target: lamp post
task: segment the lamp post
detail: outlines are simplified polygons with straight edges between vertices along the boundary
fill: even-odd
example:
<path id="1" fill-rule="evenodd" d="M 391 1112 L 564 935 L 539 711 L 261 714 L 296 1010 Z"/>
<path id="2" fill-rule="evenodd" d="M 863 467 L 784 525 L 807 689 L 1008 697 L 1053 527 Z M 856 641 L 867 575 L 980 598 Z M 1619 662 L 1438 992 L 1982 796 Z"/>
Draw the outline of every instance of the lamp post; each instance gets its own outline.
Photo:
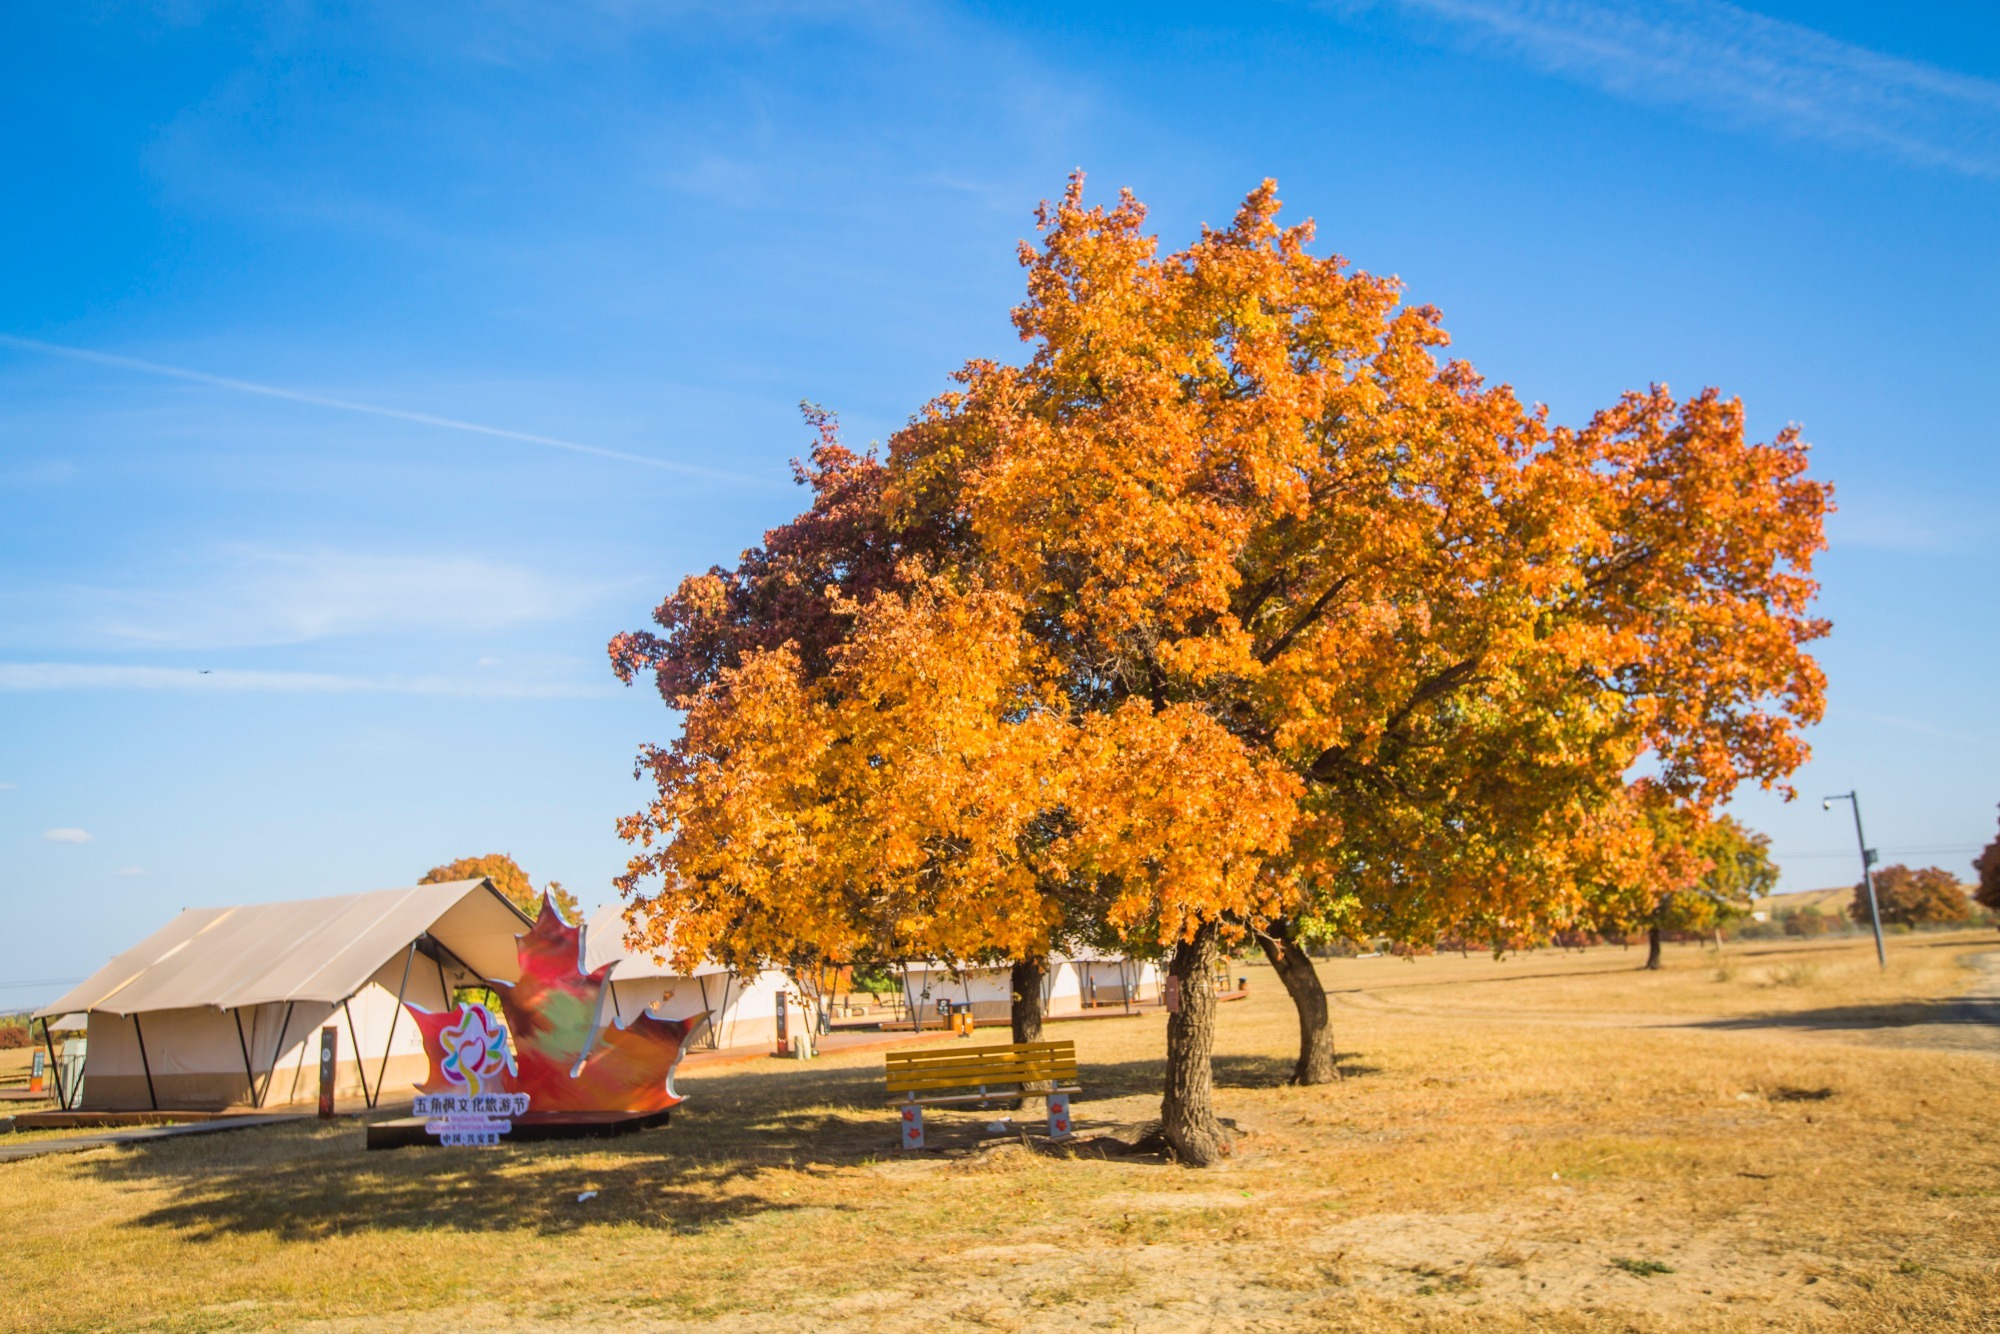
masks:
<path id="1" fill-rule="evenodd" d="M 1879 966 L 1886 971 L 1886 958 L 1879 909 L 1872 874 L 1872 866 L 1877 859 L 1876 851 L 1867 847 L 1864 833 L 1857 792 L 1852 791 L 1823 798 L 1822 809 L 1829 811 L 1833 802 L 1846 800 L 1852 807 L 1858 844 L 1861 852 L 1864 881 Z"/>

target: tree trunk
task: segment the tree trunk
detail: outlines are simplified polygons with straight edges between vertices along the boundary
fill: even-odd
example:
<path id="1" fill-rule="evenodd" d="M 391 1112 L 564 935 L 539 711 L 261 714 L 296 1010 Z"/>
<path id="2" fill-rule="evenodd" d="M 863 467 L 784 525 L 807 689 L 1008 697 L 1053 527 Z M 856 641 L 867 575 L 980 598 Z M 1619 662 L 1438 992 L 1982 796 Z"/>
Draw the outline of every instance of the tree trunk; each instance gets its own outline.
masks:
<path id="1" fill-rule="evenodd" d="M 1041 1041 L 1045 1008 L 1043 992 L 1047 968 L 1047 956 L 1037 956 L 1013 962 L 1011 970 L 1012 1003 L 1011 1008 L 1012 1036 L 1015 1044 Z"/>
<path id="2" fill-rule="evenodd" d="M 1162 1134 L 1178 1160 L 1192 1166 L 1211 1166 L 1230 1152 L 1227 1132 L 1214 1115 L 1212 1056 L 1217 1005 L 1214 972 L 1218 956 L 1219 925 L 1212 921 L 1200 927 L 1192 940 L 1177 944 L 1168 975 L 1178 982 L 1179 1010 L 1168 1014 L 1165 1088 L 1162 1106 Z"/>
<path id="3" fill-rule="evenodd" d="M 1047 956 L 1043 955 L 1013 962 L 1011 970 L 1011 1014 L 1012 1036 L 1015 1044 L 1041 1041 L 1045 1009 L 1043 988 L 1047 970 Z M 1019 1085 L 1024 1095 L 1046 1094 L 1054 1085 L 1047 1081 L 1026 1081 Z M 1044 1098 L 1024 1096 L 1016 1105 L 1019 1111 L 1031 1113 L 1038 1112 L 1045 1104 Z"/>
<path id="4" fill-rule="evenodd" d="M 1260 934 L 1260 943 L 1296 1007 L 1300 1033 L 1300 1053 L 1290 1082 L 1298 1086 L 1331 1083 L 1339 1077 L 1325 990 L 1309 955 L 1297 942 L 1294 924 L 1283 919 L 1271 923 L 1267 931 Z"/>
<path id="5" fill-rule="evenodd" d="M 1661 929 L 1656 925 L 1649 928 L 1649 948 L 1647 961 L 1644 967 L 1648 970 L 1659 970 L 1661 966 L 1661 954 L 1662 950 Z"/>

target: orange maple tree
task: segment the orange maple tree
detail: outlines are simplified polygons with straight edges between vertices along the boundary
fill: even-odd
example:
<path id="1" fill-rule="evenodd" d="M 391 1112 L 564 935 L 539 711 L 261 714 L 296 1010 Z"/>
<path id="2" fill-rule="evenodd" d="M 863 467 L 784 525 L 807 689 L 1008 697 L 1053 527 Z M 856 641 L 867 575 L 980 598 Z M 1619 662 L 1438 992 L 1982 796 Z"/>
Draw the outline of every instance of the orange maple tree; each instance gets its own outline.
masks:
<path id="1" fill-rule="evenodd" d="M 538 916 L 542 895 L 536 890 L 530 877 L 509 854 L 495 853 L 482 856 L 461 858 L 432 868 L 420 878 L 420 885 L 481 878 L 488 878 L 500 893 L 521 908 L 531 919 Z M 573 923 L 579 920 L 580 906 L 576 898 L 558 882 L 550 881 L 547 891 L 567 920 Z"/>
<path id="2" fill-rule="evenodd" d="M 689 711 L 689 734 L 650 757 L 664 800 L 624 826 L 633 840 L 665 839 L 626 887 L 651 911 L 754 883 L 754 894 L 813 900 L 834 926 L 789 919 L 757 939 L 775 949 L 791 930 L 848 932 L 832 947 L 932 945 L 957 914 L 952 949 L 1025 949 L 1078 910 L 1170 949 L 1184 1010 L 1169 1023 L 1166 1139 L 1185 1161 L 1206 1163 L 1227 1149 L 1206 1080 L 1214 996 L 1207 985 L 1224 938 L 1255 932 L 1300 1006 L 1301 1054 L 1296 1076 L 1331 1076 L 1323 994 L 1302 947 L 1315 932 L 1523 939 L 1578 919 L 1607 849 L 1637 838 L 1623 776 L 1644 756 L 1672 800 L 1702 811 L 1746 780 L 1779 784 L 1806 755 L 1798 730 L 1821 712 L 1821 675 L 1805 648 L 1826 626 L 1808 613 L 1827 495 L 1794 432 L 1761 445 L 1745 440 L 1740 406 L 1712 391 L 1677 401 L 1662 388 L 1627 396 L 1579 429 L 1555 424 L 1442 354 L 1448 340 L 1435 309 L 1403 304 L 1395 282 L 1310 253 L 1311 225 L 1280 227 L 1274 185 L 1254 190 L 1230 224 L 1167 256 L 1144 229 L 1144 211 L 1128 194 L 1114 208 L 1085 207 L 1080 175 L 1023 248 L 1028 298 L 1014 313 L 1031 355 L 1020 366 L 974 361 L 890 443 L 887 460 L 856 460 L 823 442 L 812 509 L 735 571 L 686 583 L 658 618 L 667 638 L 620 637 L 619 671 L 654 668 L 662 690 Z M 873 607 L 920 608 L 930 637 L 902 649 L 980 663 L 983 634 L 1011 647 L 1008 666 L 946 725 L 924 692 L 965 690 L 945 669 L 919 680 L 865 641 L 894 638 Z M 931 799 L 883 772 L 915 772 L 917 754 L 980 766 L 981 748 L 1018 731 L 1035 762 L 990 784 L 941 782 Z M 856 858 L 827 829 L 863 817 L 889 857 Z M 922 579 L 990 615 L 947 624 L 935 620 L 942 593 L 911 594 Z M 710 817 L 707 791 L 742 793 L 740 812 Z M 887 889 L 870 866 L 902 867 L 912 887 Z M 882 904 L 925 904 L 884 924 Z M 751 890 L 724 916 L 755 917 Z M 665 876 L 666 893 L 640 894 L 640 881 Z"/>

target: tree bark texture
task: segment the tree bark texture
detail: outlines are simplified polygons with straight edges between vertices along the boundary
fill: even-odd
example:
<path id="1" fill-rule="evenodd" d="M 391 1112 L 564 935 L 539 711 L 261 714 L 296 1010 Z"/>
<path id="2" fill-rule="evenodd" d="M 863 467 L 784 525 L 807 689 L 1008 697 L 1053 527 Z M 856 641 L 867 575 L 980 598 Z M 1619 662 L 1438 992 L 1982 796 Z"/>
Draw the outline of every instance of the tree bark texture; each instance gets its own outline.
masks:
<path id="1" fill-rule="evenodd" d="M 1649 948 L 1647 961 L 1644 967 L 1648 970 L 1657 970 L 1661 968 L 1662 945 L 1660 928 L 1656 925 L 1649 928 Z"/>
<path id="2" fill-rule="evenodd" d="M 1012 1038 L 1015 1043 L 1036 1042 L 1042 1040 L 1045 1009 L 1043 989 L 1047 971 L 1047 955 L 1014 961 L 1011 968 L 1011 1014 Z M 1055 1086 L 1047 1081 L 1026 1081 L 1019 1086 L 1024 1094 L 1044 1094 Z M 1016 1107 L 1023 1112 L 1033 1112 L 1045 1105 L 1041 1097 L 1023 1097 Z"/>
<path id="3" fill-rule="evenodd" d="M 1297 940 L 1294 924 L 1288 920 L 1273 921 L 1258 939 L 1296 1007 L 1300 1033 L 1300 1053 L 1290 1082 L 1296 1086 L 1332 1083 L 1339 1077 L 1326 994 L 1311 958 Z"/>
<path id="4" fill-rule="evenodd" d="M 1012 997 L 1011 1014 L 1012 1036 L 1015 1043 L 1039 1042 L 1042 1037 L 1045 1010 L 1044 989 L 1047 970 L 1047 956 L 1037 956 L 1013 962 L 1011 969 L 1011 985 Z"/>
<path id="5" fill-rule="evenodd" d="M 1212 1057 L 1217 1003 L 1215 968 L 1219 955 L 1219 925 L 1211 920 L 1175 949 L 1168 973 L 1178 982 L 1180 1010 L 1168 1014 L 1165 1088 L 1162 1106 L 1162 1134 L 1178 1160 L 1190 1166 L 1211 1166 L 1229 1153 L 1229 1137 L 1214 1114 Z"/>

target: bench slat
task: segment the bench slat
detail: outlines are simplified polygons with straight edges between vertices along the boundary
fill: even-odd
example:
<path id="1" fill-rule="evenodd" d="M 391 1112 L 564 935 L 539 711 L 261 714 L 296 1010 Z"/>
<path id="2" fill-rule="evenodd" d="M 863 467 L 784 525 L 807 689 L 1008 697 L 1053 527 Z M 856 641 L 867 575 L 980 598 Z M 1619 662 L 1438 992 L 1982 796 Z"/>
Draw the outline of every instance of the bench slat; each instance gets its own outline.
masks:
<path id="1" fill-rule="evenodd" d="M 976 1093 L 900 1098 L 891 1101 L 891 1106 L 916 1105 L 925 1106 L 952 1103 L 1015 1101 L 1023 1097 L 1042 1097 L 1050 1093 L 1078 1093 L 1082 1091 L 1080 1086 L 1072 1085 L 1048 1090 L 1039 1090 L 1032 1094 L 1024 1095 L 1018 1092 L 1006 1092 L 982 1094 Z"/>
<path id="2" fill-rule="evenodd" d="M 1057 1081 L 1074 1081 L 1079 1077 L 1075 1065 L 1027 1072 L 1010 1072 L 982 1077 L 967 1078 L 891 1080 L 886 1082 L 887 1091 L 892 1093 L 938 1089 L 951 1089 L 983 1086 L 988 1087 Z"/>
<path id="3" fill-rule="evenodd" d="M 1078 1077 L 1073 1041 L 1062 1040 L 965 1049 L 931 1048 L 885 1053 L 885 1079 L 889 1093 L 915 1095 L 962 1089 L 989 1089 L 993 1086 L 1029 1083 L 1074 1084 Z M 967 1099 L 1020 1096 L 1016 1093 L 971 1093 Z"/>
<path id="4" fill-rule="evenodd" d="M 1018 1060 L 1051 1056 L 1076 1056 L 1076 1044 L 1072 1042 L 1021 1042 L 1012 1046 L 975 1046 L 971 1048 L 921 1048 L 915 1052 L 885 1052 L 881 1059 L 891 1066 L 931 1066 L 935 1064 L 963 1064 L 985 1060 Z"/>

